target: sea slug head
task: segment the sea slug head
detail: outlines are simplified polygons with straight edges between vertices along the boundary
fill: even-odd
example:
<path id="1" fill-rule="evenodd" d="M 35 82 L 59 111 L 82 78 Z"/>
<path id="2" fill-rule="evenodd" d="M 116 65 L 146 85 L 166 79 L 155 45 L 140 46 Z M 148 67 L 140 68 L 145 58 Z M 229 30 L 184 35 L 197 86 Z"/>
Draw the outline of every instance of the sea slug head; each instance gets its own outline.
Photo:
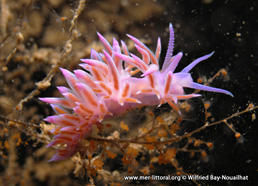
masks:
<path id="1" fill-rule="evenodd" d="M 164 62 L 162 68 L 160 72 L 161 73 L 160 78 L 164 78 L 163 83 L 164 81 L 163 88 L 163 97 L 166 98 L 174 97 L 174 103 L 176 99 L 177 100 L 184 99 L 188 99 L 193 97 L 202 96 L 199 94 L 192 94 L 186 95 L 184 92 L 183 88 L 185 87 L 189 88 L 202 90 L 214 92 L 223 93 L 228 95 L 233 96 L 231 92 L 221 89 L 207 86 L 193 82 L 193 80 L 191 76 L 190 71 L 192 69 L 199 63 L 207 59 L 215 53 L 213 52 L 207 55 L 201 57 L 195 60 L 187 66 L 180 72 L 174 73 L 175 70 L 183 55 L 183 54 L 184 53 L 180 52 L 174 56 L 173 57 L 174 41 L 174 32 L 172 24 L 171 23 L 169 27 L 170 33 L 170 35 L 168 47 Z M 166 99 L 162 101 L 165 102 L 170 101 Z"/>

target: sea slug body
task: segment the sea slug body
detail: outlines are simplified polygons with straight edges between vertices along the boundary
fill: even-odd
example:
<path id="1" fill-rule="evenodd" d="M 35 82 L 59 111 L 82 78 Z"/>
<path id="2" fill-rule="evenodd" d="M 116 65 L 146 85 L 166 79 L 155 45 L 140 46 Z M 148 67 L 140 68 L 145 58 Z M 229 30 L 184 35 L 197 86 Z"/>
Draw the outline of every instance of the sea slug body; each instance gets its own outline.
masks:
<path id="1" fill-rule="evenodd" d="M 193 80 L 189 71 L 200 62 L 209 58 L 214 52 L 197 59 L 191 63 L 180 72 L 174 72 L 183 55 L 182 51 L 173 56 L 174 40 L 174 31 L 171 23 L 169 27 L 170 33 L 168 48 L 162 68 L 159 71 L 159 61 L 161 49 L 161 42 L 159 37 L 155 54 L 140 41 L 131 35 L 127 35 L 134 43 L 136 48 L 141 55 L 141 58 L 129 52 L 125 43 L 121 40 L 121 47 L 116 39 L 113 39 L 112 47 L 103 36 L 97 33 L 104 47 L 103 53 L 99 53 L 92 49 L 90 59 L 80 59 L 84 63 L 79 65 L 86 70 L 75 70 L 73 73 L 61 68 L 61 70 L 70 88 L 62 87 L 57 87 L 64 98 L 40 98 L 40 100 L 50 104 L 57 115 L 46 117 L 45 121 L 55 124 L 56 128 L 51 131 L 54 135 L 54 140 L 47 145 L 49 147 L 58 145 L 57 151 L 50 161 L 55 161 L 65 159 L 75 154 L 78 150 L 80 142 L 86 135 L 90 135 L 92 125 L 101 122 L 104 118 L 123 114 L 128 110 L 141 106 L 148 105 L 159 105 L 167 103 L 175 110 L 179 113 L 178 101 L 200 96 L 200 94 L 185 94 L 184 87 L 214 92 L 222 93 L 233 96 L 230 92 L 222 89 L 207 86 L 193 82 Z M 134 76 L 137 72 L 142 72 L 141 77 Z"/>

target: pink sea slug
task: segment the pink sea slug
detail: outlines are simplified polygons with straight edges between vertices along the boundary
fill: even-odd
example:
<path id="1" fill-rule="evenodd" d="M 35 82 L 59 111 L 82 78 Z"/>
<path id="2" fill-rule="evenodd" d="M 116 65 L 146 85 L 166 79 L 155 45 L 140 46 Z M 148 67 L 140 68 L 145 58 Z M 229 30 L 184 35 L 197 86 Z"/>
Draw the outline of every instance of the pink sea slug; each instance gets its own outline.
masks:
<path id="1" fill-rule="evenodd" d="M 146 105 L 159 105 L 167 103 L 175 110 L 180 113 L 178 106 L 178 101 L 200 96 L 200 94 L 185 94 L 184 87 L 214 92 L 222 93 L 233 96 L 230 92 L 222 89 L 207 86 L 193 82 L 193 80 L 189 71 L 200 62 L 210 57 L 213 53 L 204 56 L 197 59 L 191 63 L 180 72 L 174 72 L 179 62 L 183 55 L 182 51 L 173 56 L 174 40 L 174 32 L 171 23 L 169 27 L 170 33 L 168 48 L 162 68 L 159 67 L 159 61 L 161 49 L 161 42 L 159 37 L 158 39 L 156 52 L 154 53 L 141 42 L 131 35 L 127 35 L 134 43 L 136 48 L 141 55 L 141 58 L 129 52 L 125 43 L 121 40 L 121 47 L 116 39 L 113 39 L 112 47 L 103 36 L 97 33 L 104 47 L 103 53 L 99 53 L 92 49 L 90 59 L 80 59 L 84 63 L 79 65 L 86 70 L 74 70 L 73 73 L 61 68 L 61 70 L 70 88 L 62 87 L 57 87 L 60 92 L 63 96 L 62 98 L 41 98 L 39 99 L 51 105 L 57 115 L 46 117 L 45 121 L 55 124 L 56 126 L 51 132 L 55 135 L 54 140 L 47 145 L 49 147 L 58 145 L 57 151 L 50 161 L 55 161 L 65 159 L 75 154 L 78 150 L 80 142 L 86 135 L 90 135 L 92 125 L 101 122 L 104 118 L 124 114 L 127 110 Z M 133 76 L 140 71 L 142 75 L 139 77 Z"/>

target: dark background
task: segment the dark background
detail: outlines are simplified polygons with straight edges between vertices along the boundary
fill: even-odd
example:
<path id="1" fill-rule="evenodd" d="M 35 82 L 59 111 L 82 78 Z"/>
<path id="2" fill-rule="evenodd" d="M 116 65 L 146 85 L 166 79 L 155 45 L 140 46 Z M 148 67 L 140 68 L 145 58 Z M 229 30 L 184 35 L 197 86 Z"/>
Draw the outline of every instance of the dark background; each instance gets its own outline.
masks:
<path id="1" fill-rule="evenodd" d="M 166 1 L 166 15 L 160 23 L 164 28 L 164 22 L 172 22 L 175 27 L 175 52 L 181 51 L 188 54 L 180 63 L 182 69 L 191 60 L 215 50 L 215 54 L 210 59 L 199 64 L 193 71 L 193 75 L 204 75 L 207 77 L 214 75 L 217 70 L 221 68 L 227 68 L 231 80 L 225 82 L 217 80 L 212 85 L 226 89 L 230 91 L 235 95 L 233 99 L 228 97 L 219 95 L 212 95 L 216 98 L 211 108 L 215 118 L 222 118 L 238 110 L 244 110 L 249 102 L 256 104 L 258 103 L 258 82 L 258 58 L 257 54 L 258 46 L 258 36 L 257 1 L 244 1 L 240 0 L 216 1 L 207 2 L 198 0 L 186 1 Z M 241 144 L 234 141 L 226 129 L 224 135 L 220 136 L 216 144 L 217 151 L 213 157 L 211 163 L 212 165 L 209 171 L 215 175 L 220 175 L 224 174 L 229 175 L 249 175 L 249 182 L 243 181 L 222 182 L 216 183 L 213 180 L 205 184 L 215 185 L 219 184 L 228 185 L 257 185 L 258 181 L 258 124 L 257 120 L 252 122 L 250 113 L 239 117 L 231 122 L 235 124 L 235 128 L 244 135 L 245 141 Z M 205 94 L 209 97 L 212 94 Z"/>

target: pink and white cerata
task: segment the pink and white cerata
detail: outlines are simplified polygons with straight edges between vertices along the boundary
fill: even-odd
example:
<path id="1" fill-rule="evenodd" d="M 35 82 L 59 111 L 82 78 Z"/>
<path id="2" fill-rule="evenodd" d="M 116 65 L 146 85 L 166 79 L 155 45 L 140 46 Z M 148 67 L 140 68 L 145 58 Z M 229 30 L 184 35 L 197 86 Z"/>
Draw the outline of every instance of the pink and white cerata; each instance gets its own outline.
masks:
<path id="1" fill-rule="evenodd" d="M 57 115 L 46 117 L 45 121 L 56 125 L 56 127 L 50 132 L 54 134 L 54 140 L 47 145 L 47 147 L 58 146 L 56 153 L 49 161 L 53 161 L 62 160 L 72 156 L 77 152 L 81 141 L 86 135 L 90 135 L 92 125 L 100 123 L 104 118 L 124 114 L 129 110 L 141 106 L 156 105 L 158 106 L 167 103 L 175 110 L 180 113 L 178 105 L 178 101 L 200 96 L 200 94 L 185 94 L 183 87 L 221 93 L 233 96 L 230 92 L 222 89 L 207 86 L 193 82 L 193 80 L 189 71 L 200 62 L 210 57 L 214 52 L 197 59 L 184 68 L 181 72 L 174 72 L 183 55 L 182 51 L 173 56 L 174 40 L 174 31 L 171 23 L 169 27 L 170 33 L 168 48 L 162 68 L 158 65 L 161 51 L 161 41 L 158 37 L 156 53 L 154 53 L 140 41 L 131 35 L 127 35 L 134 43 L 135 47 L 142 57 L 139 57 L 129 52 L 125 43 L 121 40 L 121 47 L 114 37 L 112 47 L 103 36 L 98 33 L 99 38 L 104 47 L 103 53 L 99 53 L 92 49 L 90 59 L 80 59 L 83 63 L 79 65 L 85 70 L 78 69 L 71 72 L 62 68 L 60 68 L 70 88 L 61 86 L 57 87 L 60 92 L 63 96 L 62 98 L 40 98 L 40 100 L 50 104 Z M 138 72 L 142 74 L 137 77 L 134 75 Z"/>

